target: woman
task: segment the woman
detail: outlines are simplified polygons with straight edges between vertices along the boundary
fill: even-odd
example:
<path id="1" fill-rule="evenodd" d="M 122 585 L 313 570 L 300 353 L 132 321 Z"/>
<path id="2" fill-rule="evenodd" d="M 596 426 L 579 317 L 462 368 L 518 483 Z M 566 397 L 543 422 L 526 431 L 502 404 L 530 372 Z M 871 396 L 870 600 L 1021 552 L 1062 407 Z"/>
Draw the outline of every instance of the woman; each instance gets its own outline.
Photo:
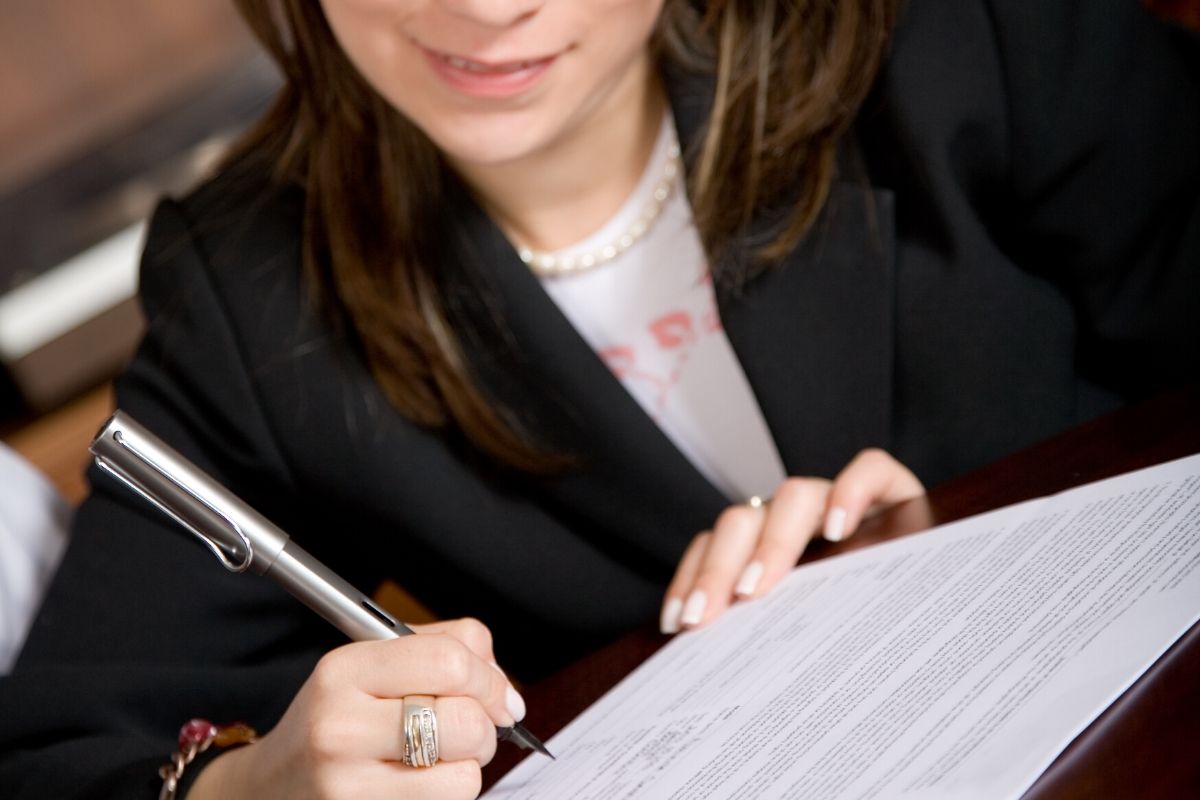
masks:
<path id="1" fill-rule="evenodd" d="M 1136 396 L 1197 375 L 1200 139 L 1195 53 L 1125 0 L 1060 5 L 912 0 L 898 19 L 890 0 L 796 3 L 651 0 L 341 0 L 242 3 L 243 13 L 282 66 L 288 84 L 269 116 L 214 181 L 156 212 L 142 270 L 148 337 L 117 391 L 121 407 L 227 484 L 351 582 L 367 590 L 391 576 L 445 618 L 473 615 L 394 642 L 350 645 L 271 584 L 221 572 L 204 553 L 121 489 L 97 478 L 95 495 L 81 508 L 72 545 L 13 676 L 3 686 L 0 788 L 8 796 L 152 796 L 171 734 L 185 718 L 244 719 L 267 733 L 255 744 L 167 770 L 187 797 L 472 797 L 495 744 L 494 727 L 521 718 L 521 700 L 493 663 L 531 677 L 657 615 L 665 632 L 709 621 L 736 598 L 769 591 L 814 533 L 847 536 L 869 510 L 1038 439 Z M 440 723 L 440 760 L 432 769 L 405 765 L 400 727 L 406 696 L 428 696 Z"/>

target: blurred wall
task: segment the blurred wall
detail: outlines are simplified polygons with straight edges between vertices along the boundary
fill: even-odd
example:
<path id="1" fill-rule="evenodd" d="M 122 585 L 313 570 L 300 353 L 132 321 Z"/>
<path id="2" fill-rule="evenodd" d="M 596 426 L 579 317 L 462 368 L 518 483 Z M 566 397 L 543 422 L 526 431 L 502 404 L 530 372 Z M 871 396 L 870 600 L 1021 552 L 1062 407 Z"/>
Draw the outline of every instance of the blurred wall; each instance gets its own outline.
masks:
<path id="1" fill-rule="evenodd" d="M 102 0 L 5 0 L 0 3 L 0 239 L 0 426 L 31 418 L 56 408 L 120 371 L 141 333 L 135 301 L 136 263 L 142 235 L 140 226 L 161 194 L 182 192 L 202 175 L 228 141 L 262 112 L 279 83 L 276 74 L 236 15 L 231 0 Z"/>

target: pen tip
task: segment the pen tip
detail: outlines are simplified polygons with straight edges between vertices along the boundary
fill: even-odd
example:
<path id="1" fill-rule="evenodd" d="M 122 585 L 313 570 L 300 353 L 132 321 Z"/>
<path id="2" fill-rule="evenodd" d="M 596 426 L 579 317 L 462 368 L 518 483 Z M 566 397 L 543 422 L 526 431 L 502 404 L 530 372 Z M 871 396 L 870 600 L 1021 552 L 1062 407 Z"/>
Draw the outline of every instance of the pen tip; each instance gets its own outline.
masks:
<path id="1" fill-rule="evenodd" d="M 498 738 L 503 741 L 510 741 L 525 749 L 531 749 L 547 756 L 553 760 L 557 760 L 538 738 L 532 734 L 519 723 L 509 728 L 498 728 Z"/>

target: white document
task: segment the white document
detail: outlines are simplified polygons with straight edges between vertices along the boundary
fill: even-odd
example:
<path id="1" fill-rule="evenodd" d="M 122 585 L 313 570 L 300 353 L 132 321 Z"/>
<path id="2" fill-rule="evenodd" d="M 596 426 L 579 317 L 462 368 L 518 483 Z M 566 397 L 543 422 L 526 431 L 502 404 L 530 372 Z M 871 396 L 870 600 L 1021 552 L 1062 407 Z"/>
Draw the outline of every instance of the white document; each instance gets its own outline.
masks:
<path id="1" fill-rule="evenodd" d="M 530 756 L 485 795 L 492 799 L 569 800 L 752 798 L 1014 798 L 1020 796 L 1068 744 L 1200 617 L 1200 455 L 938 527 L 928 532 L 800 567 L 764 598 L 736 606 L 704 630 L 681 634 L 547 743 L 557 761 Z"/>

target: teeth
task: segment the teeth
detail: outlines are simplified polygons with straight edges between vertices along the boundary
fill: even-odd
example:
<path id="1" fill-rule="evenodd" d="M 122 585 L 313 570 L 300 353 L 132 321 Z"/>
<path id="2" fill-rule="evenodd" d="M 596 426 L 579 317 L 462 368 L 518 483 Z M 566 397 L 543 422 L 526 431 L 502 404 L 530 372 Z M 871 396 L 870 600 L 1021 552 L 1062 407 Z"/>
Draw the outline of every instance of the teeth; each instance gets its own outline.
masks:
<path id="1" fill-rule="evenodd" d="M 453 68 L 476 73 L 505 74 L 527 69 L 535 62 L 525 61 L 499 66 L 491 66 L 472 61 L 455 56 L 443 56 L 443 60 Z"/>

